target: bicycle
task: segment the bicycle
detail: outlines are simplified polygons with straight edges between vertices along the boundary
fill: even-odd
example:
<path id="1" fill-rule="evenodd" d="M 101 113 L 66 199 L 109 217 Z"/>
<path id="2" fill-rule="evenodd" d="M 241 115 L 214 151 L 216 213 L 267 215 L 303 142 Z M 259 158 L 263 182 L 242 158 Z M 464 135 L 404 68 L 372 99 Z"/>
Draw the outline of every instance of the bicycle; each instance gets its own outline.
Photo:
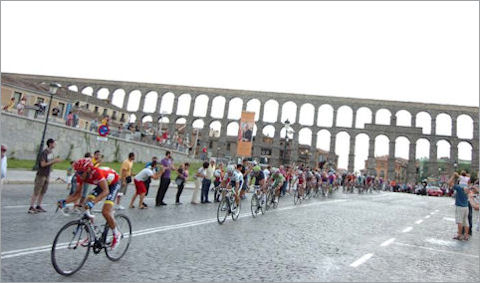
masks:
<path id="1" fill-rule="evenodd" d="M 267 195 L 266 210 L 268 210 L 271 208 L 275 209 L 276 207 L 277 209 L 279 200 L 276 202 L 275 201 L 275 192 L 276 188 L 272 185 L 269 186 L 267 191 Z"/>
<path id="2" fill-rule="evenodd" d="M 51 251 L 51 260 L 54 268 L 60 275 L 69 276 L 81 269 L 88 257 L 91 247 L 94 254 L 98 254 L 104 249 L 108 259 L 112 261 L 118 261 L 124 256 L 130 245 L 132 234 L 131 222 L 127 216 L 122 214 L 118 214 L 114 216 L 115 221 L 118 231 L 121 233 L 119 246 L 116 246 L 115 249 L 111 249 L 113 234 L 107 223 L 103 224 L 103 232 L 94 222 L 95 216 L 91 214 L 89 210 L 85 210 L 81 215 L 79 219 L 68 222 L 58 232 L 54 239 Z M 78 254 L 79 259 L 75 260 Z M 65 249 L 65 255 L 62 253 Z"/>
<path id="3" fill-rule="evenodd" d="M 266 206 L 266 202 L 264 201 L 263 200 L 265 193 L 261 190 L 259 186 L 254 186 L 254 193 L 251 198 L 251 209 L 252 215 L 254 218 L 258 215 L 259 211 L 259 209 L 263 216 L 264 212 L 265 214 Z"/>
<path id="4" fill-rule="evenodd" d="M 219 224 L 223 224 L 229 214 L 232 214 L 232 220 L 235 221 L 237 220 L 240 214 L 241 205 L 241 201 L 240 200 L 237 206 L 234 195 L 236 193 L 231 191 L 235 190 L 233 188 L 229 189 L 222 188 L 219 192 L 223 192 L 223 190 L 227 190 L 225 196 L 221 199 L 217 209 L 217 220 Z"/>

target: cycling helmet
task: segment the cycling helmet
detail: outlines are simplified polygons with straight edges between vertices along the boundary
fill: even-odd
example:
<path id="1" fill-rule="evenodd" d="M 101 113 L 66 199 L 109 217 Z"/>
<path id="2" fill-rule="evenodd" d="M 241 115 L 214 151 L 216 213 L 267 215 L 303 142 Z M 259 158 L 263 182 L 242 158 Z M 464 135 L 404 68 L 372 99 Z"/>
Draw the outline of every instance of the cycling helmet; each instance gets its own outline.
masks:
<path id="1" fill-rule="evenodd" d="M 76 171 L 84 171 L 89 168 L 94 168 L 94 166 L 91 159 L 89 158 L 81 158 L 73 163 L 73 169 Z"/>
<path id="2" fill-rule="evenodd" d="M 227 168 L 227 172 L 229 173 L 233 173 L 235 169 L 235 166 L 233 165 L 228 165 Z"/>
<path id="3" fill-rule="evenodd" d="M 257 165 L 253 167 L 253 171 L 255 172 L 259 172 L 261 170 L 260 166 Z"/>

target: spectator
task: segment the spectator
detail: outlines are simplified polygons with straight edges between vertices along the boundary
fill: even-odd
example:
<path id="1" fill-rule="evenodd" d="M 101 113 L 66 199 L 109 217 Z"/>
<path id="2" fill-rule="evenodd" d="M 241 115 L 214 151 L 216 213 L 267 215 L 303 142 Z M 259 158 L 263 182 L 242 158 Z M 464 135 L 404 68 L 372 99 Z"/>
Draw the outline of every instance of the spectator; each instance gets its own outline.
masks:
<path id="1" fill-rule="evenodd" d="M 468 177 L 465 170 L 462 170 L 461 175 L 459 177 L 459 185 L 462 187 L 466 187 L 469 183 L 470 181 L 470 177 Z"/>
<path id="2" fill-rule="evenodd" d="M 145 181 L 150 178 L 152 178 L 156 180 L 160 177 L 162 172 L 154 172 L 156 168 L 157 164 L 156 162 L 152 162 L 150 166 L 143 169 L 135 176 L 134 181 L 135 186 L 136 190 L 132 198 L 129 206 L 130 208 L 134 208 L 134 202 L 138 194 L 140 196 L 139 203 L 139 209 L 143 209 L 148 207 L 144 205 L 144 199 L 146 192 Z"/>
<path id="3" fill-rule="evenodd" d="M 41 206 L 42 201 L 45 194 L 48 188 L 49 178 L 50 173 L 52 165 L 61 161 L 59 158 L 54 158 L 53 150 L 56 144 L 55 140 L 51 138 L 47 140 L 47 148 L 40 154 L 39 168 L 36 174 L 34 185 L 34 191 L 31 198 L 30 207 L 27 213 L 34 214 L 41 212 L 47 212 Z M 37 202 L 37 206 L 34 208 L 35 201 Z"/>
<path id="4" fill-rule="evenodd" d="M 52 116 L 53 116 L 57 117 L 60 111 L 58 107 L 54 107 L 52 110 Z"/>
<path id="5" fill-rule="evenodd" d="M 15 98 L 13 97 L 12 96 L 10 100 L 3 108 L 3 110 L 7 111 L 11 111 L 15 105 Z"/>
<path id="6" fill-rule="evenodd" d="M 458 229 L 457 235 L 453 237 L 453 239 L 460 240 L 468 240 L 469 238 L 468 228 L 465 228 L 466 232 L 465 235 L 462 235 L 463 231 L 463 227 L 467 227 L 468 217 L 468 196 L 467 198 L 468 189 L 459 185 L 458 183 L 459 175 L 455 172 L 452 176 L 449 181 L 449 186 L 453 188 L 456 192 L 455 206 L 456 206 L 455 214 L 455 218 Z"/>
<path id="7" fill-rule="evenodd" d="M 207 167 L 205 174 L 205 178 L 202 181 L 201 201 L 201 203 L 211 203 L 208 199 L 208 194 L 210 189 L 212 177 L 215 170 L 215 161 L 212 157 L 212 159 L 210 159 L 210 163 Z"/>
<path id="8" fill-rule="evenodd" d="M 109 121 L 109 117 L 107 116 L 106 116 L 102 119 L 101 124 L 102 125 L 108 126 Z"/>
<path id="9" fill-rule="evenodd" d="M 3 180 L 6 179 L 7 175 L 7 154 L 6 156 L 7 146 L 3 144 L 1 146 L 1 162 L 0 169 L 1 173 L 0 176 L 0 180 L 3 184 Z"/>
<path id="10" fill-rule="evenodd" d="M 151 182 L 151 178 L 149 178 L 145 181 L 144 181 L 146 188 L 146 192 L 145 196 L 147 196 L 149 191 L 149 187 Z M 157 163 L 157 157 L 156 156 L 152 157 L 152 162 L 147 162 L 145 167 L 151 167 L 154 162 Z M 159 169 L 157 165 L 154 169 L 156 172 L 160 170 Z M 148 207 L 145 202 L 142 205 L 146 207 Z"/>
<path id="11" fill-rule="evenodd" d="M 90 126 L 89 130 L 92 131 L 96 131 L 94 132 L 98 131 L 98 123 L 97 119 L 93 119 L 90 124 Z"/>
<path id="12" fill-rule="evenodd" d="M 130 152 L 127 159 L 123 161 L 122 165 L 121 166 L 121 171 L 120 175 L 121 179 L 121 187 L 116 199 L 117 208 L 120 209 L 124 209 L 124 207 L 120 205 L 121 197 L 126 194 L 126 192 L 128 184 L 132 182 L 132 174 L 133 162 L 135 158 L 135 154 L 132 152 Z"/>
<path id="13" fill-rule="evenodd" d="M 73 124 L 74 117 L 72 111 L 69 111 L 69 112 L 67 116 L 66 125 L 71 127 Z"/>
<path id="14" fill-rule="evenodd" d="M 94 167 L 100 167 L 101 163 L 102 159 L 101 161 L 101 156 L 102 156 L 99 150 L 96 150 L 94 153 L 94 155 L 92 159 L 92 164 L 93 162 Z"/>
<path id="15" fill-rule="evenodd" d="M 203 202 L 203 179 L 204 181 L 206 175 L 206 171 L 209 166 L 209 164 L 208 162 L 204 162 L 202 166 L 202 167 L 199 168 L 195 176 L 196 178 L 195 182 L 195 186 L 194 191 L 192 197 L 192 204 L 198 204 L 198 202 L 196 200 L 198 199 L 197 194 L 198 196 L 198 189 L 201 185 L 202 187 L 202 193 L 201 191 L 202 199 L 202 204 Z"/>
<path id="16" fill-rule="evenodd" d="M 73 123 L 72 127 L 77 127 L 79 122 L 79 117 L 76 111 L 73 113 Z"/>
<path id="17" fill-rule="evenodd" d="M 17 114 L 19 115 L 23 115 L 24 113 L 25 108 L 26 104 L 26 98 L 24 97 L 22 97 L 21 101 L 17 104 L 16 109 L 17 107 Z"/>
<path id="18" fill-rule="evenodd" d="M 167 204 L 163 201 L 163 200 L 171 180 L 170 181 L 171 174 L 171 170 L 176 170 L 176 169 L 173 165 L 173 160 L 171 156 L 171 152 L 170 151 L 166 151 L 166 153 L 165 158 L 161 160 L 161 164 L 163 167 L 163 173 L 157 193 L 156 200 L 156 206 L 165 205 Z"/>
<path id="19" fill-rule="evenodd" d="M 189 173 L 188 171 L 189 167 L 189 163 L 188 162 L 181 165 L 181 167 L 177 170 L 178 172 L 178 176 L 176 180 L 176 181 L 178 188 L 176 196 L 176 203 L 174 203 L 178 205 L 183 203 L 180 202 L 180 197 L 184 187 L 186 181 L 187 181 Z"/>

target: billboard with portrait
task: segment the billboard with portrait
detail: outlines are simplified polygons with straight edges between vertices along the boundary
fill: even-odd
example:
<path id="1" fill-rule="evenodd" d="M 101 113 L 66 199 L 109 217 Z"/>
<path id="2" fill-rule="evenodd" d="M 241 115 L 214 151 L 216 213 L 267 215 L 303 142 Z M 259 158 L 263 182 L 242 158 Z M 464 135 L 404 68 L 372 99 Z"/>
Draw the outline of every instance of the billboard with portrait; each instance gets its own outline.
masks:
<path id="1" fill-rule="evenodd" d="M 252 145 L 254 123 L 255 112 L 242 112 L 240 122 L 238 135 L 237 140 L 237 156 L 246 157 L 251 157 Z"/>

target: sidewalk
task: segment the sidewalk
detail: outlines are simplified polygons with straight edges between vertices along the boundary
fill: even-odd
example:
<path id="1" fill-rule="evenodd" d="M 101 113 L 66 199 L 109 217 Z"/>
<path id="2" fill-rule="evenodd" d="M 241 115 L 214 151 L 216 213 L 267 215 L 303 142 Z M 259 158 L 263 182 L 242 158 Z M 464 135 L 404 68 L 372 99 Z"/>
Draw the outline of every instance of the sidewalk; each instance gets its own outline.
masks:
<path id="1" fill-rule="evenodd" d="M 7 173 L 7 177 L 3 184 L 34 184 L 36 172 L 31 170 L 25 169 L 8 169 Z M 50 184 L 65 184 L 66 174 L 66 170 L 59 170 L 53 169 L 50 174 Z M 195 185 L 194 186 L 194 182 L 189 181 L 185 185 L 185 189 L 193 189 Z M 151 186 L 159 186 L 159 180 L 152 180 Z M 177 187 L 173 179 L 170 184 L 170 187 Z"/>

